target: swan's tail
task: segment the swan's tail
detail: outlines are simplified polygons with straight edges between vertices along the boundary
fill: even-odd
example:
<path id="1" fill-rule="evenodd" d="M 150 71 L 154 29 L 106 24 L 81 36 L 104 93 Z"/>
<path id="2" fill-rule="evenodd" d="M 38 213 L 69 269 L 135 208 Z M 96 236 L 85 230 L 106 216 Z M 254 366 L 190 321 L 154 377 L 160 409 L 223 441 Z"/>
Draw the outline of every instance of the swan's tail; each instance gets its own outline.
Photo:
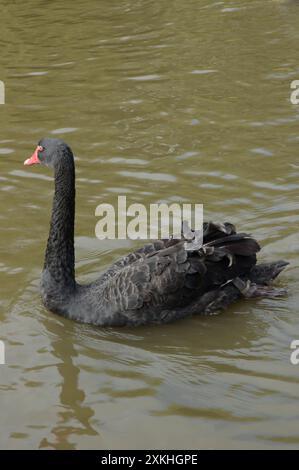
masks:
<path id="1" fill-rule="evenodd" d="M 222 284 L 217 294 L 213 291 L 217 304 L 227 305 L 238 298 L 245 297 L 249 298 L 254 297 L 275 297 L 285 295 L 288 291 L 283 288 L 275 288 L 269 285 L 285 268 L 289 263 L 285 261 L 281 260 L 274 262 L 260 264 L 256 265 L 256 254 L 260 251 L 260 247 L 258 243 L 251 235 L 244 233 L 237 233 L 234 225 L 227 223 L 221 224 L 210 222 L 204 224 L 203 237 L 203 242 L 200 246 L 196 231 L 190 231 L 189 241 L 185 246 L 187 250 L 196 251 L 204 257 L 207 261 L 216 262 L 213 268 L 213 274 L 217 269 L 217 262 L 224 258 L 228 258 L 229 262 L 225 272 L 228 272 L 227 268 L 231 268 L 229 271 L 231 278 Z"/>
<path id="2" fill-rule="evenodd" d="M 287 289 L 283 288 L 276 288 L 269 285 L 285 268 L 289 263 L 285 261 L 281 260 L 276 262 L 266 263 L 254 266 L 251 271 L 247 280 L 236 278 L 231 281 L 234 286 L 238 289 L 243 296 L 248 298 L 261 297 L 275 297 L 287 295 Z"/>
<path id="3" fill-rule="evenodd" d="M 253 267 L 251 271 L 250 278 L 251 281 L 257 284 L 267 285 L 277 277 L 289 264 L 289 263 L 283 260 L 279 260 L 279 261 L 267 263 L 259 264 Z"/>

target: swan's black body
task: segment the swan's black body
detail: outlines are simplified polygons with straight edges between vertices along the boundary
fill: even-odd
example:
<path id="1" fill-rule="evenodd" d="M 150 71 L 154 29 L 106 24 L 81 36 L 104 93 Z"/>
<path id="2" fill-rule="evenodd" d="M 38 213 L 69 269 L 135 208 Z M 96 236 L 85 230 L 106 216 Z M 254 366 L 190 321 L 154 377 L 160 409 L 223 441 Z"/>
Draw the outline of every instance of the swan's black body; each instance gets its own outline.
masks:
<path id="1" fill-rule="evenodd" d="M 87 285 L 79 285 L 75 280 L 74 234 L 75 199 L 75 171 L 72 150 L 60 139 L 43 139 L 36 150 L 34 159 L 28 159 L 24 164 L 41 163 L 54 168 L 55 178 L 55 191 L 50 229 L 41 284 L 42 297 L 44 304 L 49 310 L 74 320 L 103 326 L 118 325 L 137 325 L 151 323 L 164 323 L 193 314 L 206 314 L 221 310 L 242 296 L 269 295 L 267 284 L 278 275 L 287 264 L 282 261 L 256 266 L 256 254 L 260 249 L 258 243 L 248 235 L 236 233 L 235 227 L 228 223 L 221 225 L 210 223 L 204 224 L 204 244 L 202 248 L 191 251 L 185 249 L 185 240 L 162 240 L 151 243 L 121 259 L 114 264 L 96 281 Z M 279 290 L 271 290 L 271 294 L 280 294 Z"/>

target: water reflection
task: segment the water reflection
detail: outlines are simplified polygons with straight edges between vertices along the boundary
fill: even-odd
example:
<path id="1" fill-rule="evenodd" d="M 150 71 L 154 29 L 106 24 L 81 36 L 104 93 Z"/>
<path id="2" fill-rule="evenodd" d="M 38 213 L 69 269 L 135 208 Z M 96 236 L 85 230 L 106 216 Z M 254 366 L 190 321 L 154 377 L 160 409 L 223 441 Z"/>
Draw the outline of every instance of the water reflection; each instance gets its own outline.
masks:
<path id="1" fill-rule="evenodd" d="M 73 449 L 77 448 L 72 442 L 73 435 L 79 436 L 93 436 L 98 434 L 91 424 L 94 413 L 93 409 L 85 404 L 86 395 L 83 389 L 80 388 L 79 383 L 80 368 L 74 364 L 74 359 L 78 357 L 78 353 L 73 343 L 73 339 L 70 333 L 72 329 L 72 325 L 68 325 L 68 334 L 61 337 L 61 326 L 54 322 L 45 320 L 44 325 L 52 338 L 51 347 L 52 355 L 58 360 L 57 369 L 59 376 L 57 385 L 60 389 L 59 399 L 60 401 L 60 411 L 57 412 L 57 421 L 51 430 L 51 439 L 47 438 L 42 438 L 38 448 Z"/>

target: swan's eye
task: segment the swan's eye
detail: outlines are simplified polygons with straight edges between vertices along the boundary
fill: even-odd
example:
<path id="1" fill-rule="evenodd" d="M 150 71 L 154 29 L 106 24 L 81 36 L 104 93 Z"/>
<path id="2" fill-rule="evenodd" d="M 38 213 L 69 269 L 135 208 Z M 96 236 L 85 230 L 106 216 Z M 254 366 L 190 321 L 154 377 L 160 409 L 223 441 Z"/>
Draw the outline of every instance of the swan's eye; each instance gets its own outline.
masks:
<path id="1" fill-rule="evenodd" d="M 45 149 L 43 147 L 39 145 L 37 148 L 39 152 L 41 152 Z"/>

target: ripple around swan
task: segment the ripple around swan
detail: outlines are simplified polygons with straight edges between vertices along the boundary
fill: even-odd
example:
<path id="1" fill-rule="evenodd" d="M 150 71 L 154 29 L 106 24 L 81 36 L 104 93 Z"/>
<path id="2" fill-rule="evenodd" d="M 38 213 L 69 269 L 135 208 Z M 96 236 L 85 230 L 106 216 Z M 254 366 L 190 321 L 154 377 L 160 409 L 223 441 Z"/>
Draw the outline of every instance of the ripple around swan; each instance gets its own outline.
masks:
<path id="1" fill-rule="evenodd" d="M 121 176 L 139 179 L 150 180 L 157 181 L 174 182 L 178 179 L 173 175 L 169 174 L 157 173 L 136 172 L 123 171 L 121 171 L 117 173 Z"/>
<path id="2" fill-rule="evenodd" d="M 9 154 L 14 153 L 15 150 L 10 148 L 0 148 L 0 155 L 5 155 Z"/>

